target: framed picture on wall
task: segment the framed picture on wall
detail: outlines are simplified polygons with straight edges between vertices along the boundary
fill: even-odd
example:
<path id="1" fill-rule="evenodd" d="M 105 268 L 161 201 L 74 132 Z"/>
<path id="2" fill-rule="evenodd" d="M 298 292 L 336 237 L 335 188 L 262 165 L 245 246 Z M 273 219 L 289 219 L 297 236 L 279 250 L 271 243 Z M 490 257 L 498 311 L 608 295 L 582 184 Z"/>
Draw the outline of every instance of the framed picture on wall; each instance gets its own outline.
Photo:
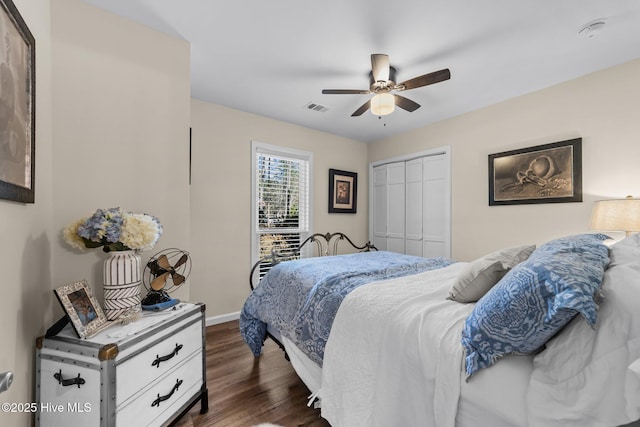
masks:
<path id="1" fill-rule="evenodd" d="M 357 191 L 357 173 L 344 171 L 333 169 L 329 169 L 329 213 L 356 213 Z"/>
<path id="2" fill-rule="evenodd" d="M 499 153 L 489 155 L 489 205 L 503 205 L 568 202 L 582 202 L 582 161 L 581 138 L 580 138 Z"/>
<path id="3" fill-rule="evenodd" d="M 11 0 L 0 0 L 0 198 L 25 203 L 34 203 L 35 157 L 35 40 L 14 4 Z"/>

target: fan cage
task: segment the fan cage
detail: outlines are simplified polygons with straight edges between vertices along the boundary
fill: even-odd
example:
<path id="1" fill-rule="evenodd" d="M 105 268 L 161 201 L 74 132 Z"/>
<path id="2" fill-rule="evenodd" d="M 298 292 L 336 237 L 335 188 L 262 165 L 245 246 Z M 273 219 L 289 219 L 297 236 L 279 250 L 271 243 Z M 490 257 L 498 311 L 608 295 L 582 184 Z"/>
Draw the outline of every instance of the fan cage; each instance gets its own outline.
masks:
<path id="1" fill-rule="evenodd" d="M 151 282 L 157 277 L 151 271 L 149 264 L 155 261 L 164 254 L 167 258 L 167 259 L 172 268 L 183 255 L 187 255 L 187 259 L 185 263 L 175 268 L 175 272 L 185 276 L 185 282 L 178 286 L 174 285 L 171 275 L 169 275 L 162 290 L 168 293 L 172 293 L 178 288 L 186 283 L 191 271 L 191 258 L 189 252 L 178 248 L 167 248 L 158 252 L 149 258 L 144 267 L 142 280 L 144 288 L 148 291 L 152 291 Z"/>

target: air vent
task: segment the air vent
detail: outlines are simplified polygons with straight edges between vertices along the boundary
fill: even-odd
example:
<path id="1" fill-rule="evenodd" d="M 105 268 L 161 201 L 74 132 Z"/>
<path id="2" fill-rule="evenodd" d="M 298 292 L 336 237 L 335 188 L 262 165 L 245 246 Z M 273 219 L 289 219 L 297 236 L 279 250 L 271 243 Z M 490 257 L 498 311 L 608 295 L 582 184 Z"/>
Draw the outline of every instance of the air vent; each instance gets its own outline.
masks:
<path id="1" fill-rule="evenodd" d="M 309 110 L 321 112 L 325 112 L 329 110 L 329 108 L 320 104 L 310 102 L 303 107 Z"/>

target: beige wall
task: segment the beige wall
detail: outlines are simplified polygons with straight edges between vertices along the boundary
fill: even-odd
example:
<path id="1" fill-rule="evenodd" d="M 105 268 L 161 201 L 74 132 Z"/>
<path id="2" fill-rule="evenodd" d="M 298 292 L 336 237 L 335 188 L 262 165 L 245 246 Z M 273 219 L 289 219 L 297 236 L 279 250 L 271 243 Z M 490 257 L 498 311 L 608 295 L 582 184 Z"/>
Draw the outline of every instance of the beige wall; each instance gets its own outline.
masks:
<path id="1" fill-rule="evenodd" d="M 143 263 L 158 250 L 173 247 L 189 249 L 189 189 L 188 180 L 189 158 L 190 58 L 190 45 L 185 41 L 171 37 L 76 0 L 54 0 L 52 4 L 53 72 L 53 135 L 55 150 L 53 156 L 53 281 L 56 286 L 86 278 L 101 299 L 102 265 L 106 255 L 100 250 L 74 251 L 62 241 L 61 230 L 75 219 L 89 215 L 99 208 L 121 207 L 125 210 L 151 214 L 159 218 L 165 231 L 154 249 L 141 253 Z M 182 299 L 189 299 L 189 286 L 183 286 L 175 295 Z"/>
<path id="2" fill-rule="evenodd" d="M 223 315 L 239 311 L 249 292 L 248 275 L 251 264 L 250 244 L 251 198 L 251 140 L 312 152 L 313 156 L 313 228 L 315 232 L 346 232 L 357 244 L 367 241 L 367 148 L 366 144 L 259 116 L 192 99 L 191 108 L 192 141 L 191 230 L 191 249 L 194 265 L 192 280 L 191 299 L 206 302 L 208 317 Z M 330 168 L 358 172 L 358 212 L 354 214 L 328 214 L 328 172 Z"/>
<path id="3" fill-rule="evenodd" d="M 640 157 L 638 102 L 640 98 L 640 59 L 466 114 L 397 136 L 376 142 L 369 147 L 369 162 L 446 145 L 452 146 L 452 256 L 458 260 L 470 260 L 490 251 L 508 245 L 539 243 L 558 236 L 587 231 L 593 201 L 608 198 L 622 198 L 627 195 L 640 196 L 640 169 L 637 164 Z M 583 203 L 573 203 L 503 206 L 488 206 L 488 154 L 569 139 L 583 137 Z"/>
<path id="4" fill-rule="evenodd" d="M 98 251 L 76 254 L 61 241 L 60 232 L 67 223 L 100 207 L 116 206 L 157 215 L 166 228 L 157 248 L 174 246 L 189 248 L 188 138 L 190 97 L 189 44 L 105 13 L 76 0 L 17 0 L 16 4 L 36 39 L 36 154 L 35 205 L 0 201 L 0 256 L 3 273 L 3 308 L 0 312 L 4 345 L 0 346 L 0 372 L 12 369 L 15 379 L 10 391 L 1 395 L 1 402 L 31 402 L 34 398 L 34 340 L 63 314 L 51 291 L 57 286 L 86 277 L 94 288 L 100 290 L 102 253 Z M 31 425 L 31 414 L 17 414 L 0 414 L 0 424 L 4 426 Z M 189 288 L 185 287 L 179 296 L 188 300 Z"/>
<path id="5" fill-rule="evenodd" d="M 57 286 L 86 277 L 94 288 L 100 290 L 102 253 L 95 251 L 79 254 L 71 251 L 61 239 L 61 230 L 67 223 L 100 207 L 117 206 L 158 216 L 165 227 L 165 233 L 156 248 L 189 246 L 188 138 L 190 97 L 189 44 L 161 34 L 74 0 L 15 0 L 16 4 L 36 39 L 36 154 L 35 205 L 0 201 L 0 257 L 3 274 L 2 287 L 3 308 L 0 312 L 1 336 L 4 345 L 0 346 L 0 371 L 13 370 L 15 378 L 11 389 L 0 397 L 2 402 L 31 402 L 34 398 L 34 342 L 62 313 L 52 291 Z M 0 426 L 31 425 L 30 413 L 18 414 L 0 414 Z M 188 300 L 189 290 L 187 286 L 180 294 Z"/>
<path id="6" fill-rule="evenodd" d="M 80 255 L 69 250 L 60 238 L 60 231 L 67 223 L 100 207 L 122 206 L 127 209 L 152 213 L 161 219 L 166 231 L 157 247 L 189 247 L 188 137 L 189 119 L 189 45 L 88 6 L 76 0 L 34 1 L 17 0 L 16 4 L 36 39 L 36 204 L 23 204 L 0 201 L 0 256 L 3 273 L 3 308 L 0 312 L 3 345 L 0 349 L 0 371 L 13 370 L 15 378 L 11 389 L 2 395 L 2 402 L 31 402 L 34 397 L 34 340 L 62 314 L 51 290 L 61 284 L 84 278 L 100 289 L 102 255 L 96 251 Z M 26 414 L 0 414 L 0 423 L 4 426 L 30 425 L 31 415 Z M 186 287 L 182 293 L 187 299 L 189 291 Z"/>
<path id="7" fill-rule="evenodd" d="M 11 370 L 14 374 L 14 382 L 9 391 L 0 395 L 0 402 L 32 402 L 33 396 L 34 338 L 42 333 L 51 319 L 52 224 L 51 164 L 52 152 L 51 127 L 51 52 L 49 0 L 13 0 L 36 40 L 36 109 L 35 204 L 24 204 L 0 200 L 0 267 L 2 274 L 0 285 L 2 300 L 0 311 L 0 372 Z M 30 424 L 31 414 L 14 414 L 0 413 L 0 426 L 24 426 Z"/>

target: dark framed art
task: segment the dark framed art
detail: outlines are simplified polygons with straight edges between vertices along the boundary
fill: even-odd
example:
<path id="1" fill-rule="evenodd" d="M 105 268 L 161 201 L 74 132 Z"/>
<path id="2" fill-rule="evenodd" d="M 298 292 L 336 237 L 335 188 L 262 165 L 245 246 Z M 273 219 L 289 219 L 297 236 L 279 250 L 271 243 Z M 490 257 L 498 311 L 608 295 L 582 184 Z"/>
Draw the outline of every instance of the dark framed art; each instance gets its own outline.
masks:
<path id="1" fill-rule="evenodd" d="M 357 191 L 357 173 L 350 172 L 333 169 L 329 169 L 329 213 L 356 213 Z"/>
<path id="2" fill-rule="evenodd" d="M 504 205 L 545 203 L 582 202 L 582 138 L 577 138 L 558 142 L 499 153 L 489 155 L 489 205 Z"/>
<path id="3" fill-rule="evenodd" d="M 25 203 L 34 203 L 35 165 L 35 40 L 14 4 L 11 0 L 0 0 L 0 198 Z"/>
<path id="4" fill-rule="evenodd" d="M 92 294 L 86 280 L 83 280 L 58 287 L 54 291 L 68 318 L 72 324 L 75 331 L 80 338 L 87 338 L 102 330 L 109 324 L 101 307 L 96 299 Z"/>

